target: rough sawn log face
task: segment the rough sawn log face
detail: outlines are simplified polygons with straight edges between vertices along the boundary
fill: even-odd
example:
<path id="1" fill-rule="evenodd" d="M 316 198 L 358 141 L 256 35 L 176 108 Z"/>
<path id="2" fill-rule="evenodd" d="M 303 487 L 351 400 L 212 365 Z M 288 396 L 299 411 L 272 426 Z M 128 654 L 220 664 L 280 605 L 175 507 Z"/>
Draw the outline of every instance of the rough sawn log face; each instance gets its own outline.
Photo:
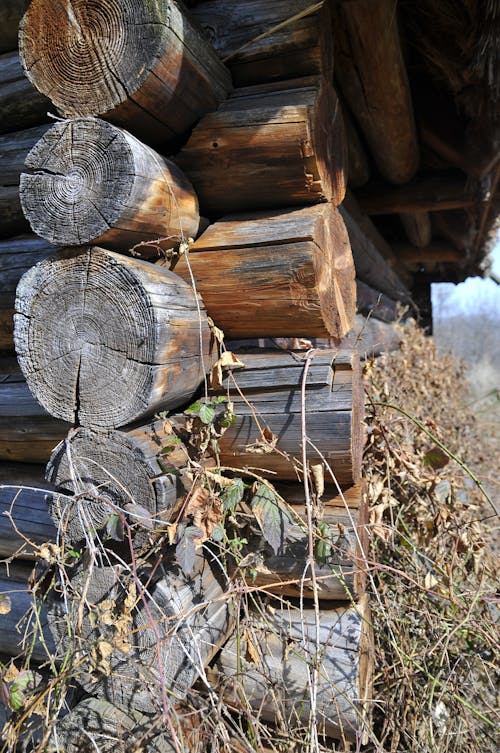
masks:
<path id="1" fill-rule="evenodd" d="M 122 256 L 94 246 L 81 251 L 69 250 L 40 263 L 26 273 L 18 286 L 15 321 L 15 340 L 18 359 L 30 388 L 44 407 L 53 415 L 73 423 L 91 427 L 116 428 L 158 411 L 174 407 L 188 400 L 198 387 L 211 363 L 209 357 L 210 333 L 205 314 L 190 286 L 175 274 L 144 261 Z"/>
<path id="2" fill-rule="evenodd" d="M 188 142 L 175 159 L 193 184 L 199 196 L 201 210 L 208 215 L 328 202 L 338 205 L 344 198 L 346 186 L 346 144 L 341 107 L 330 83 L 317 76 L 277 84 L 248 87 L 237 90 L 216 112 L 205 116 L 195 128 Z"/>
<path id="3" fill-rule="evenodd" d="M 192 186 L 178 168 L 127 132 L 102 120 L 91 118 L 78 118 L 57 123 L 38 141 L 26 158 L 26 167 L 32 172 L 21 174 L 20 193 L 22 208 L 34 231 L 55 245 L 70 246 L 93 243 L 126 252 L 136 244 L 161 238 L 163 248 L 172 248 L 183 238 L 196 237 L 199 225 L 198 202 Z M 141 247 L 144 255 L 158 255 L 158 248 Z"/>
<path id="4" fill-rule="evenodd" d="M 26 75 L 40 91 L 48 95 L 61 114 L 69 117 L 99 115 L 128 128 L 147 141 L 158 143 L 183 134 L 205 113 L 214 110 L 226 96 L 231 86 L 229 74 L 210 44 L 188 19 L 181 6 L 170 0 L 159 2 L 144 2 L 140 0 L 101 0 L 97 3 L 84 0 L 32 0 L 20 26 L 20 51 Z"/>
<path id="5" fill-rule="evenodd" d="M 320 614 L 320 646 L 316 646 L 316 619 L 313 610 L 294 611 L 284 608 L 263 614 L 251 614 L 240 627 L 240 636 L 232 638 L 222 650 L 219 666 L 224 677 L 220 679 L 224 693 L 229 700 L 239 698 L 241 693 L 261 719 L 273 722 L 284 717 L 292 728 L 307 728 L 311 711 L 309 674 L 317 656 L 319 660 L 319 676 L 317 700 L 317 721 L 319 730 L 330 736 L 353 740 L 366 737 L 365 708 L 371 697 L 371 678 L 373 658 L 370 620 L 366 600 L 355 606 L 340 607 L 334 610 L 322 610 Z M 246 645 L 250 640 L 254 650 L 249 652 Z"/>
<path id="6" fill-rule="evenodd" d="M 330 203 L 311 207 L 245 215 L 228 215 L 209 227 L 190 249 L 189 262 L 197 287 L 211 317 L 229 338 L 291 335 L 343 337 L 351 327 L 355 312 L 354 266 L 347 231 L 339 212 Z M 174 270 L 186 280 L 191 280 L 187 260 L 181 257 Z"/>

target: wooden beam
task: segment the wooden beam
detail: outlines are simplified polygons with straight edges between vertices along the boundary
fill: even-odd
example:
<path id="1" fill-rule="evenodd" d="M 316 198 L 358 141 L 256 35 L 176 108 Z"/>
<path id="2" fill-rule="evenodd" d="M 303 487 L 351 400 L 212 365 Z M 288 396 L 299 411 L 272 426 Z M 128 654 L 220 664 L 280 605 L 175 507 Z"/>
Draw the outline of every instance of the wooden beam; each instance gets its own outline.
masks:
<path id="1" fill-rule="evenodd" d="M 448 243 L 437 241 L 426 246 L 418 248 L 411 244 L 398 243 L 393 245 L 394 250 L 398 257 L 406 263 L 439 263 L 464 264 L 467 260 L 466 255 Z"/>
<path id="2" fill-rule="evenodd" d="M 466 254 L 472 250 L 477 232 L 476 223 L 477 221 L 473 211 L 461 209 L 433 212 L 431 216 L 433 234 L 446 239 L 456 248 Z"/>
<path id="3" fill-rule="evenodd" d="M 398 302 L 381 292 L 374 289 L 360 280 L 356 280 L 357 296 L 357 312 L 364 314 L 369 314 L 375 318 L 384 321 L 393 321 L 397 319 L 399 315 L 399 307 Z"/>
<path id="4" fill-rule="evenodd" d="M 431 212 L 468 207 L 481 203 L 485 200 L 484 194 L 475 190 L 463 179 L 443 174 L 421 178 L 401 187 L 393 187 L 386 184 L 373 184 L 364 187 L 357 192 L 357 197 L 362 210 L 369 215 L 394 214 L 399 214 L 407 212 Z"/>
<path id="5" fill-rule="evenodd" d="M 55 542 L 57 532 L 47 510 L 47 498 L 50 494 L 51 486 L 44 480 L 44 467 L 22 463 L 12 463 L 0 462 L 0 559 L 14 556 L 18 559 L 32 559 L 38 546 L 46 542 Z"/>
<path id="6" fill-rule="evenodd" d="M 410 212 L 400 214 L 400 218 L 409 241 L 415 246 L 420 248 L 428 245 L 431 241 L 432 233 L 430 217 L 427 212 Z"/>
<path id="7" fill-rule="evenodd" d="M 49 99 L 38 92 L 26 77 L 22 68 L 17 51 L 0 55 L 0 110 L 1 114 L 0 123 L 0 133 L 7 133 L 31 127 L 47 121 L 48 117 L 47 113 L 54 109 Z"/>
<path id="8" fill-rule="evenodd" d="M 350 188 L 358 188 L 367 183 L 370 177 L 370 168 L 367 155 L 359 134 L 347 107 L 343 107 L 343 115 L 346 132 L 348 155 L 348 183 Z"/>
<path id="9" fill-rule="evenodd" d="M 358 352 L 361 360 L 378 356 L 382 353 L 393 351 L 398 349 L 402 339 L 404 331 L 402 326 L 395 322 L 386 322 L 378 320 L 371 316 L 367 318 L 358 314 L 352 331 L 342 342 L 342 347 L 353 348 Z"/>
<path id="10" fill-rule="evenodd" d="M 371 149 L 371 154 L 381 173 L 388 180 L 397 184 L 405 183 L 413 177 L 417 170 L 419 161 L 419 151 L 410 90 L 398 32 L 396 0 L 358 0 L 354 2 L 334 4 L 334 19 L 337 45 L 335 60 L 336 75 L 344 95 Z"/>
<path id="11" fill-rule="evenodd" d="M 18 42 L 18 26 L 26 5 L 25 0 L 3 0 L 0 4 L 0 53 L 8 52 L 17 50 Z"/>

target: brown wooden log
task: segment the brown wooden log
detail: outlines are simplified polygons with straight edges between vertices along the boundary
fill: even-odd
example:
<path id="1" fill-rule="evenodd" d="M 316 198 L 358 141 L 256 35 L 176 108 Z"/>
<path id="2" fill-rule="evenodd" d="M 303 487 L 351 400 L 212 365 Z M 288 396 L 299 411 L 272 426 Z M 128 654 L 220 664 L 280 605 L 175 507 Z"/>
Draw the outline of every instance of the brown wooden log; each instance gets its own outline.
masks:
<path id="1" fill-rule="evenodd" d="M 314 74 L 322 74 L 330 81 L 333 76 L 333 28 L 329 1 L 313 3 L 307 0 L 250 0 L 244 3 L 231 0 L 209 0 L 200 4 L 192 10 L 192 15 L 204 30 L 219 55 L 226 63 L 237 86 L 287 79 Z"/>
<path id="2" fill-rule="evenodd" d="M 188 142 L 175 159 L 192 182 L 198 194 L 203 212 L 209 215 L 230 212 L 310 204 L 325 201 L 340 204 L 345 194 L 346 172 L 346 148 L 341 109 L 334 91 L 328 82 L 313 77 L 280 84 L 246 87 L 238 90 L 214 113 L 205 116 L 195 128 Z"/>
<path id="3" fill-rule="evenodd" d="M 464 208 L 482 202 L 484 198 L 483 194 L 470 187 L 464 179 L 453 177 L 444 174 L 426 177 L 397 188 L 381 184 L 374 184 L 365 186 L 357 192 L 357 197 L 363 211 L 372 216 L 376 215 L 412 212 L 432 212 L 450 209 Z"/>
<path id="4" fill-rule="evenodd" d="M 354 261 L 357 278 L 371 287 L 384 293 L 394 300 L 409 302 L 411 298 L 406 287 L 396 273 L 385 260 L 371 240 L 343 207 L 339 208 L 347 228 Z"/>
<path id="5" fill-rule="evenodd" d="M 342 337 L 351 327 L 355 311 L 354 267 L 346 228 L 338 211 L 329 203 L 301 209 L 245 215 L 229 215 L 209 227 L 190 249 L 189 262 L 199 291 L 212 318 L 229 337 L 304 335 Z M 174 270 L 189 283 L 190 273 L 187 260 L 181 257 Z"/>
<path id="6" fill-rule="evenodd" d="M 371 172 L 368 158 L 359 134 L 347 107 L 343 106 L 343 115 L 346 132 L 348 155 L 348 183 L 350 188 L 358 188 L 368 182 Z"/>
<path id="7" fill-rule="evenodd" d="M 229 74 L 204 36 L 190 21 L 180 5 L 170 0 L 160 3 L 145 3 L 139 0 L 126 0 L 117 4 L 114 0 L 103 0 L 97 4 L 79 0 L 54 3 L 50 0 L 32 0 L 20 26 L 20 52 L 27 76 L 40 91 L 48 95 L 62 114 L 69 117 L 99 115 L 131 130 L 146 141 L 158 143 L 183 134 L 205 113 L 214 110 L 226 96 L 231 86 Z"/>
<path id="8" fill-rule="evenodd" d="M 47 121 L 48 117 L 47 112 L 52 109 L 50 101 L 33 87 L 24 74 L 17 51 L 0 55 L 0 111 L 2 115 L 0 122 L 0 133 L 6 133 L 31 127 Z"/>
<path id="9" fill-rule="evenodd" d="M 210 365 L 210 332 L 204 310 L 189 285 L 171 272 L 144 261 L 126 257 L 94 246 L 81 251 L 70 249 L 40 263 L 24 275 L 18 286 L 16 305 L 15 340 L 19 362 L 33 393 L 52 415 L 79 425 L 102 428 L 116 428 L 150 414 L 182 404 L 192 396 Z"/>
<path id="10" fill-rule="evenodd" d="M 395 0 L 357 0 L 353 2 L 335 3 L 334 18 L 336 44 L 335 65 L 336 75 L 344 95 L 371 149 L 371 154 L 381 173 L 387 180 L 398 184 L 405 183 L 413 177 L 418 168 L 419 152 L 410 88 L 400 43 Z"/>
<path id="11" fill-rule="evenodd" d="M 67 433 L 69 425 L 50 416 L 32 395 L 17 365 L 13 367 L 9 359 L 1 359 L 0 364 L 0 460 L 15 461 L 29 463 L 42 463 L 47 461 L 54 447 Z"/>
<path id="12" fill-rule="evenodd" d="M 397 350 L 404 335 L 404 329 L 398 322 L 386 322 L 378 320 L 372 316 L 368 318 L 361 315 L 356 315 L 355 323 L 353 328 L 346 338 L 343 339 L 341 345 L 344 348 L 352 348 L 358 352 L 360 359 L 364 360 L 368 358 L 376 357 L 382 353 Z"/>
<path id="13" fill-rule="evenodd" d="M 379 291 L 375 290 L 362 281 L 356 280 L 357 296 L 357 312 L 364 314 L 368 314 L 379 320 L 390 322 L 400 318 L 401 314 L 401 306 L 395 301 Z"/>
<path id="14" fill-rule="evenodd" d="M 186 465 L 187 453 L 180 448 L 163 456 L 169 472 L 162 465 L 162 448 L 179 442 L 174 434 L 164 433 L 161 445 L 157 433 L 153 438 L 138 430 L 128 432 L 114 431 L 97 431 L 80 427 L 70 432 L 67 438 L 56 447 L 47 466 L 47 478 L 62 494 L 49 495 L 48 501 L 50 514 L 66 542 L 73 543 L 107 535 L 106 528 L 108 521 L 117 514 L 126 518 L 135 545 L 140 547 L 145 543 L 147 531 L 164 526 L 178 497 L 184 493 L 177 471 Z M 129 541 L 128 531 L 125 529 L 122 537 Z"/>
<path id="15" fill-rule="evenodd" d="M 224 381 L 223 389 L 233 402 L 236 420 L 219 440 L 220 464 L 228 467 L 262 469 L 271 482 L 275 478 L 296 479 L 301 463 L 301 388 L 304 371 L 304 361 L 286 352 L 238 355 L 245 366 Z M 322 463 L 322 457 L 332 468 L 338 482 L 346 485 L 356 483 L 359 479 L 363 439 L 363 391 L 358 357 L 350 351 L 317 351 L 310 366 L 307 377 L 305 402 L 307 435 L 314 446 L 307 445 L 306 456 L 308 464 Z M 263 431 L 272 445 L 267 444 Z M 325 477 L 332 478 L 326 470 Z"/>
<path id="16" fill-rule="evenodd" d="M 280 719 L 287 719 L 287 729 L 308 728 L 311 713 L 310 692 L 310 673 L 316 661 L 320 664 L 317 676 L 317 719 L 318 731 L 332 737 L 366 741 L 373 671 L 373 638 L 367 601 L 363 598 L 356 607 L 346 606 L 331 610 L 322 610 L 319 619 L 319 646 L 316 641 L 316 619 L 313 610 L 274 609 L 250 614 L 240 627 L 239 635 L 232 638 L 223 648 L 219 662 L 221 690 L 230 702 L 242 697 L 262 720 L 274 722 Z"/>
<path id="17" fill-rule="evenodd" d="M 47 620 L 44 604 L 36 603 L 32 593 L 27 584 L 33 569 L 32 564 L 24 562 L 9 564 L 8 569 L 4 566 L 0 570 L 0 594 L 10 598 L 11 608 L 7 614 L 0 614 L 0 653 L 9 656 L 17 656 L 28 650 L 32 660 L 36 662 L 46 661 L 49 656 L 54 653 L 55 646 L 49 631 L 46 626 Z M 41 632 L 37 629 L 33 611 L 35 607 L 39 614 L 39 623 L 42 628 Z"/>
<path id="18" fill-rule="evenodd" d="M 47 498 L 50 494 L 50 487 L 45 480 L 43 466 L 31 465 L 23 463 L 9 463 L 1 462 L 0 467 L 0 559 L 14 556 L 18 559 L 32 559 L 37 547 L 46 542 L 55 542 L 56 530 L 47 510 Z"/>
<path id="19" fill-rule="evenodd" d="M 26 167 L 32 172 L 21 175 L 20 194 L 23 210 L 35 232 L 56 245 L 79 245 L 94 242 L 113 249 L 126 251 L 139 242 L 164 238 L 162 248 L 172 248 L 184 237 L 196 237 L 199 221 L 197 198 L 189 182 L 178 168 L 130 134 L 104 121 L 92 118 L 79 118 L 57 123 L 39 140 L 26 159 Z M 158 255 L 158 248 L 143 247 L 145 255 Z"/>
<path id="20" fill-rule="evenodd" d="M 127 576 L 123 570 L 112 566 L 96 567 L 85 562 L 71 577 L 66 596 L 69 611 L 66 612 L 64 599 L 53 597 L 48 612 L 49 625 L 57 645 L 56 656 L 82 650 L 87 658 L 81 662 L 75 678 L 86 690 L 124 709 L 136 709 L 150 714 L 161 713 L 165 707 L 183 699 L 195 681 L 226 639 L 233 626 L 234 608 L 230 594 L 225 593 L 217 579 L 220 575 L 205 558 L 198 554 L 192 576 L 188 577 L 179 572 L 177 567 L 159 563 L 152 572 L 144 571 L 142 583 Z M 116 627 L 116 619 L 106 619 L 105 612 L 127 616 L 122 632 Z M 98 647 L 103 641 L 112 649 L 104 665 Z M 132 607 L 125 605 L 124 598 L 136 593 L 136 600 Z M 68 639 L 68 619 L 73 628 L 74 641 Z M 94 652 L 88 650 L 90 645 L 95 647 Z M 109 668 L 109 674 L 100 674 Z"/>
<path id="21" fill-rule="evenodd" d="M 316 554 L 321 543 L 325 554 L 324 561 L 315 561 L 315 573 L 319 599 L 331 600 L 357 599 L 364 592 L 366 576 L 367 528 L 367 509 L 360 485 L 346 489 L 325 501 L 321 500 L 320 520 L 323 528 L 315 532 L 314 543 Z M 289 505 L 291 516 L 295 523 L 287 535 L 287 541 L 283 548 L 275 554 L 263 540 L 256 537 L 250 539 L 247 552 L 249 561 L 243 572 L 251 584 L 265 587 L 266 592 L 281 595 L 310 598 L 313 594 L 311 574 L 306 565 L 309 555 L 306 511 L 304 504 L 304 490 L 301 484 L 276 486 L 278 492 Z M 356 504 L 351 510 L 350 503 Z"/>
<path id="22" fill-rule="evenodd" d="M 405 232 L 408 239 L 412 245 L 421 248 L 429 245 L 431 241 L 432 235 L 430 216 L 428 212 L 410 212 L 406 213 L 401 213 L 400 218 Z"/>
<path id="23" fill-rule="evenodd" d="M 17 285 L 23 274 L 35 264 L 49 256 L 56 248 L 44 240 L 32 235 L 25 234 L 0 242 L 0 351 L 14 351 L 13 333 L 14 323 L 15 294 Z"/>
<path id="24" fill-rule="evenodd" d="M 0 7 L 0 53 L 8 52 L 17 50 L 18 42 L 18 28 L 21 17 L 25 7 L 25 0 L 2 0 Z"/>
<path id="25" fill-rule="evenodd" d="M 467 258 L 464 253 L 445 241 L 435 241 L 424 247 L 417 248 L 410 244 L 398 243 L 393 246 L 396 254 L 406 263 L 422 263 L 426 264 L 445 263 L 460 265 L 466 264 Z"/>
<path id="26" fill-rule="evenodd" d="M 175 753 L 176 749 L 167 735 L 162 733 L 164 722 L 160 725 L 148 716 L 133 710 L 125 710 L 102 699 L 94 698 L 85 698 L 56 724 L 46 748 L 47 753 L 59 753 L 63 750 L 67 753 L 95 753 L 96 749 L 103 753 L 114 753 L 127 750 L 146 750 L 151 753 Z"/>

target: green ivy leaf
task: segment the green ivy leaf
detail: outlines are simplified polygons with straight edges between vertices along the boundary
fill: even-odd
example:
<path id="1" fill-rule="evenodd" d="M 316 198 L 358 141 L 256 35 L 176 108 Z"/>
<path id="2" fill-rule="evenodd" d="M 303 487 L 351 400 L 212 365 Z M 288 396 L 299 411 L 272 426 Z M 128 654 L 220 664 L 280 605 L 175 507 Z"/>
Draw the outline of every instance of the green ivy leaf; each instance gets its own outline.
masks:
<path id="1" fill-rule="evenodd" d="M 198 416 L 201 408 L 204 404 L 202 401 L 196 401 L 187 408 L 184 412 L 185 414 Z"/>
<path id="2" fill-rule="evenodd" d="M 117 513 L 112 513 L 108 518 L 106 522 L 106 532 L 108 536 L 112 539 L 116 541 L 123 541 L 124 537 L 124 529 L 123 522 L 121 516 Z"/>
<path id="3" fill-rule="evenodd" d="M 9 706 L 15 711 L 20 709 L 25 704 L 27 697 L 30 692 L 34 691 L 41 679 L 40 675 L 30 670 L 22 670 L 10 685 L 9 698 Z"/>
<path id="4" fill-rule="evenodd" d="M 244 481 L 240 478 L 235 478 L 232 484 L 224 489 L 220 496 L 223 502 L 224 508 L 227 511 L 234 513 L 235 509 L 242 499 L 244 494 L 245 488 Z"/>
<path id="5" fill-rule="evenodd" d="M 200 419 L 204 424 L 208 425 L 212 423 L 216 413 L 214 408 L 208 404 L 202 404 L 199 410 L 198 415 Z"/>
<path id="6" fill-rule="evenodd" d="M 270 544 L 275 554 L 283 547 L 293 523 L 289 516 L 288 512 L 283 506 L 276 494 L 265 484 L 259 484 L 251 501 L 252 510 L 260 527 L 265 540 Z"/>
<path id="7" fill-rule="evenodd" d="M 219 543 L 223 541 L 225 536 L 225 531 L 223 526 L 222 523 L 218 523 L 217 525 L 212 532 L 210 538 L 214 541 Z"/>

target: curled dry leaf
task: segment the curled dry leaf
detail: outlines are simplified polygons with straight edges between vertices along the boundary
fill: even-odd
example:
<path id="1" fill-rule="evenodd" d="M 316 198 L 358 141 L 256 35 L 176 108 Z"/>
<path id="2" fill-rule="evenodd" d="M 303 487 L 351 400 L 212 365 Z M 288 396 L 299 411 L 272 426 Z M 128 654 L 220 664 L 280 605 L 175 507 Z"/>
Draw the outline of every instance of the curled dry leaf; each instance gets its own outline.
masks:
<path id="1" fill-rule="evenodd" d="M 212 388 L 215 389 L 222 387 L 223 379 L 223 369 L 245 368 L 245 364 L 241 361 L 238 358 L 235 354 L 229 351 L 224 351 L 219 359 L 212 368 L 210 376 L 210 383 Z"/>

